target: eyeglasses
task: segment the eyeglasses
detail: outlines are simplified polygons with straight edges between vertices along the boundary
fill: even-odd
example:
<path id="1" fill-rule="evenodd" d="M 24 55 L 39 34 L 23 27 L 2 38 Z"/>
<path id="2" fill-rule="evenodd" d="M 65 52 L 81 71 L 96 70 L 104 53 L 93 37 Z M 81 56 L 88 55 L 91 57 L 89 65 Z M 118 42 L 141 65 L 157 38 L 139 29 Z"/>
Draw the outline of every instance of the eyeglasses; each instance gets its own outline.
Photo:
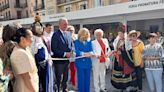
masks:
<path id="1" fill-rule="evenodd" d="M 70 30 L 72 29 L 68 30 L 70 32 L 74 32 L 74 30 Z"/>

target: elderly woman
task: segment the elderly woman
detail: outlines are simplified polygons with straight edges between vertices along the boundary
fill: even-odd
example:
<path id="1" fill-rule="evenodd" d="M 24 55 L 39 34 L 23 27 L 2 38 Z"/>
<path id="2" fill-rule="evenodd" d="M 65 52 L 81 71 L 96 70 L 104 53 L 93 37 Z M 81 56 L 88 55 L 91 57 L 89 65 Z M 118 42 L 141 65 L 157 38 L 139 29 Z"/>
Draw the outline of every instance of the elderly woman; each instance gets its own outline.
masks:
<path id="1" fill-rule="evenodd" d="M 142 73 L 144 64 L 143 63 L 142 59 L 142 55 L 144 48 L 144 43 L 140 40 L 137 38 L 139 37 L 141 33 L 139 31 L 133 30 L 129 32 L 128 35 L 132 45 L 133 51 L 133 58 L 134 64 L 136 68 L 135 67 L 136 75 L 137 79 L 138 91 L 142 91 Z"/>
<path id="2" fill-rule="evenodd" d="M 12 53 L 11 54 L 10 58 L 11 60 L 11 64 L 13 71 L 14 75 L 15 75 L 14 92 L 39 92 L 39 84 L 38 86 L 39 81 L 38 77 L 36 64 L 34 59 L 31 53 L 28 48 L 31 45 L 32 41 L 33 34 L 32 33 L 30 30 L 23 28 L 21 28 L 17 30 L 16 35 L 15 35 L 13 40 L 16 42 L 17 42 L 17 44 L 14 48 Z"/>
<path id="3" fill-rule="evenodd" d="M 90 92 L 90 80 L 91 64 L 91 58 L 89 58 L 93 56 L 93 52 L 92 45 L 91 41 L 89 40 L 90 36 L 89 30 L 85 28 L 82 28 L 78 33 L 78 39 L 74 41 L 76 55 L 77 57 L 81 56 L 83 58 L 76 59 L 75 63 L 77 71 L 78 87 L 78 92 Z"/>
<path id="4" fill-rule="evenodd" d="M 103 37 L 103 30 L 99 29 L 96 29 L 94 33 L 96 39 L 92 41 L 92 44 L 93 52 L 96 56 L 97 57 L 93 57 L 92 60 L 93 73 L 94 81 L 95 92 L 106 92 L 107 90 L 105 86 L 107 85 L 105 85 L 105 81 L 106 67 L 105 62 L 107 62 L 106 59 L 108 52 L 111 51 L 109 47 L 108 40 L 104 38 Z M 100 86 L 99 84 L 100 82 Z"/>
<path id="5" fill-rule="evenodd" d="M 76 87 L 76 70 L 75 63 L 76 62 L 72 61 L 71 60 L 70 65 L 69 67 L 71 76 L 70 75 L 72 84 L 74 90 L 78 89 Z M 71 33 L 71 35 L 72 41 L 78 40 L 77 39 L 77 35 L 75 34 L 75 30 L 74 26 L 70 26 L 72 25 L 68 26 L 67 31 Z M 74 44 L 72 44 L 72 52 L 74 52 Z"/>
<path id="6" fill-rule="evenodd" d="M 67 29 L 67 32 L 68 30 L 71 34 L 72 39 L 75 40 L 78 38 L 77 35 L 76 33 L 75 35 L 75 30 L 74 26 L 69 25 Z"/>
<path id="7" fill-rule="evenodd" d="M 156 39 L 157 35 L 154 33 L 150 33 L 148 37 L 149 44 L 145 46 L 145 48 L 143 54 L 142 54 L 145 65 L 145 70 L 149 86 L 151 92 L 162 92 L 162 60 L 164 60 L 164 54 L 163 49 L 161 45 L 161 44 L 156 43 Z"/>

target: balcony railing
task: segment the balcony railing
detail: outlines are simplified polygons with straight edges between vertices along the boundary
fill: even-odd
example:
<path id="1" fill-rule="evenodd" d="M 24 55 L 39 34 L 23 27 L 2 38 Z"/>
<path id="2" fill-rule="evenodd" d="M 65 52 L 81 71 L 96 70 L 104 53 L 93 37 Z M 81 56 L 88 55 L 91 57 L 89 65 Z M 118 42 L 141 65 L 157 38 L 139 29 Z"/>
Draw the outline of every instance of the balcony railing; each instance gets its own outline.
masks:
<path id="1" fill-rule="evenodd" d="M 5 9 L 9 8 L 9 4 L 7 4 L 4 6 L 4 10 Z"/>
<path id="2" fill-rule="evenodd" d="M 66 0 L 57 0 L 57 4 L 61 4 L 66 3 Z"/>
<path id="3" fill-rule="evenodd" d="M 35 12 L 36 11 L 42 10 L 45 9 L 44 5 L 42 4 L 40 4 L 34 7 Z"/>
<path id="4" fill-rule="evenodd" d="M 85 0 L 57 0 L 57 5 L 69 3 L 79 1 L 87 1 Z"/>
<path id="5" fill-rule="evenodd" d="M 5 10 L 6 8 L 7 10 L 9 8 L 9 4 L 5 4 L 7 5 L 0 6 L 0 12 Z"/>
<path id="6" fill-rule="evenodd" d="M 15 4 L 15 6 L 13 7 L 18 8 L 22 8 L 20 4 Z"/>
<path id="7" fill-rule="evenodd" d="M 16 8 L 24 8 L 28 7 L 27 3 L 22 3 L 24 4 L 15 4 L 14 8 L 15 7 Z"/>
<path id="8" fill-rule="evenodd" d="M 23 9 L 24 8 L 28 7 L 27 3 L 21 4 L 23 5 Z"/>

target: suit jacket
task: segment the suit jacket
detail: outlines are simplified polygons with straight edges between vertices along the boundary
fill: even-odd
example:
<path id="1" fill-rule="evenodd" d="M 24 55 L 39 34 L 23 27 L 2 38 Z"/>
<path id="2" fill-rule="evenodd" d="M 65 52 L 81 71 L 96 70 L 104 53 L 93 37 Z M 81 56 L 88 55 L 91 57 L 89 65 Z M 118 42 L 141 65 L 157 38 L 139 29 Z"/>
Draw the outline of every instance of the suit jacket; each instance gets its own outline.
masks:
<path id="1" fill-rule="evenodd" d="M 94 54 L 98 55 L 102 55 L 101 54 L 102 49 L 98 41 L 97 40 L 93 40 L 92 43 L 93 50 Z M 105 47 L 106 52 L 107 52 L 111 51 L 109 47 L 109 44 L 107 39 L 102 38 L 103 44 L 104 42 L 106 49 Z"/>
<path id="2" fill-rule="evenodd" d="M 61 31 L 59 30 L 58 30 L 55 32 L 54 33 L 51 40 L 51 47 L 53 54 L 53 56 L 51 57 L 58 58 L 64 58 L 64 53 L 66 52 L 70 52 L 72 47 L 72 43 L 71 34 L 68 32 L 66 32 L 66 39 L 64 39 L 64 37 Z M 67 60 L 68 61 L 63 60 L 59 60 L 61 61 L 56 61 L 53 63 L 61 63 L 70 62 Z"/>
<path id="3" fill-rule="evenodd" d="M 99 55 L 100 57 L 102 49 L 98 41 L 96 40 L 98 39 L 92 41 L 93 54 L 94 53 L 95 55 Z M 108 52 L 103 54 L 107 54 L 108 53 L 112 50 L 109 48 L 109 44 L 107 39 L 103 38 L 102 39 L 103 43 L 104 43 L 106 48 L 105 49 L 106 51 L 104 52 Z M 95 57 L 92 58 L 93 62 L 91 63 L 98 62 L 99 62 L 99 58 Z"/>
<path id="4" fill-rule="evenodd" d="M 85 44 L 84 44 L 78 40 L 75 40 L 74 42 L 75 48 L 76 56 L 82 56 L 83 54 L 81 53 L 89 52 L 93 53 L 92 45 L 91 41 L 85 41 Z M 75 66 L 76 64 L 76 68 L 85 68 L 86 69 L 91 68 L 91 58 L 89 57 L 83 57 L 85 58 L 76 59 Z"/>

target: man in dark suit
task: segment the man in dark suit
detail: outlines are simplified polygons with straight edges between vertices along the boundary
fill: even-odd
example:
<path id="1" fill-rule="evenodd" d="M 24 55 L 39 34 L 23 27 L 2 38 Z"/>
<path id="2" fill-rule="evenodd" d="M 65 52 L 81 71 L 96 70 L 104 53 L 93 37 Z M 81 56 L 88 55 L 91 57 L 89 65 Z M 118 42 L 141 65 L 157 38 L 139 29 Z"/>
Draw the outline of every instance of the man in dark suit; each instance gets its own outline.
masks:
<path id="1" fill-rule="evenodd" d="M 51 47 L 53 54 L 52 58 L 70 58 L 71 54 L 71 43 L 72 45 L 71 37 L 70 33 L 66 31 L 68 26 L 68 20 L 65 18 L 61 18 L 59 21 L 59 29 L 53 34 L 51 42 Z M 68 70 L 69 60 L 54 60 L 55 73 L 56 77 L 56 81 L 58 92 L 60 92 L 60 85 L 62 89 L 62 92 L 67 92 L 67 86 L 68 74 Z"/>

